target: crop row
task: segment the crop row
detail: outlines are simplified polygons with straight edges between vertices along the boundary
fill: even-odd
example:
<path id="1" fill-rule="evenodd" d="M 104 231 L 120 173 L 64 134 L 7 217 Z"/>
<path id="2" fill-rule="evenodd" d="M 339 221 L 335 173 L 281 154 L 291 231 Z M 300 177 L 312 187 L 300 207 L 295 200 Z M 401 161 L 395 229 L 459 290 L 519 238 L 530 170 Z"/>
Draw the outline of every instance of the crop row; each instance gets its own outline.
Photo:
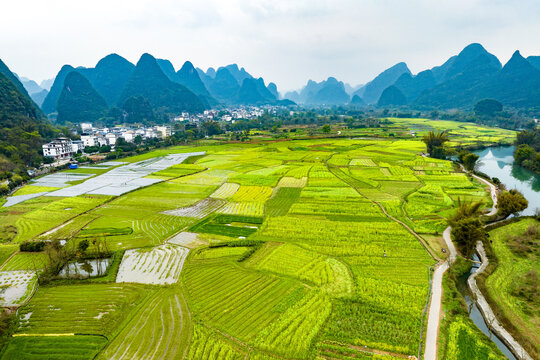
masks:
<path id="1" fill-rule="evenodd" d="M 103 352 L 99 355 L 98 359 L 166 359 L 181 358 L 188 348 L 191 326 L 186 302 L 182 294 L 168 288 L 162 288 L 146 301 L 145 305 L 109 344 Z"/>

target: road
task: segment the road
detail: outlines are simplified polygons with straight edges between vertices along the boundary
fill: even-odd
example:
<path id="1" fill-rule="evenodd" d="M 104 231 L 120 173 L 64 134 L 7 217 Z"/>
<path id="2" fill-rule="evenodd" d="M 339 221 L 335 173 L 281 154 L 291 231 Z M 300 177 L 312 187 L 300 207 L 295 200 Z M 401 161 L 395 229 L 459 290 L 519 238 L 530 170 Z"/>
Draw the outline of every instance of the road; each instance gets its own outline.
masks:
<path id="1" fill-rule="evenodd" d="M 439 328 L 441 313 L 442 289 L 442 280 L 444 274 L 456 259 L 457 253 L 451 238 L 451 228 L 449 225 L 443 233 L 443 238 L 449 251 L 449 257 L 444 263 L 440 263 L 435 269 L 433 274 L 430 304 L 428 315 L 428 322 L 426 334 L 424 360 L 437 360 L 437 347 Z M 475 175 L 471 175 L 476 179 L 489 186 L 491 197 L 493 201 L 493 207 L 487 215 L 490 216 L 496 214 L 497 194 L 497 187 L 486 180 Z"/>

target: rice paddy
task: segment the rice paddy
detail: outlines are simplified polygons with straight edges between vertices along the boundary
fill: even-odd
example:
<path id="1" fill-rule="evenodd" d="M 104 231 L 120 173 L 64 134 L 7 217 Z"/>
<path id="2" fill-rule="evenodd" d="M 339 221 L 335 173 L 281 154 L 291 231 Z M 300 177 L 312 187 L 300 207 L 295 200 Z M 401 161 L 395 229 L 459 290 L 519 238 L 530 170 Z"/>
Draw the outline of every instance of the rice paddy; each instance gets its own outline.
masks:
<path id="1" fill-rule="evenodd" d="M 46 284 L 23 294 L 29 301 L 19 309 L 19 323 L 1 358 L 44 359 L 44 351 L 60 359 L 149 359 L 168 358 L 191 359 L 392 359 L 418 355 L 424 311 L 429 291 L 429 267 L 436 262 L 415 236 L 386 213 L 430 239 L 442 231 L 459 198 L 490 201 L 482 185 L 453 167 L 450 162 L 422 157 L 424 146 L 419 140 L 320 139 L 254 144 L 217 144 L 209 146 L 162 149 L 123 160 L 128 164 L 99 170 L 99 176 L 57 191 L 55 196 L 40 196 L 0 210 L 0 233 L 8 244 L 0 244 L 3 271 L 40 271 L 47 262 L 46 253 L 19 253 L 16 245 L 23 241 L 62 240 L 74 246 L 84 239 L 102 242 L 119 256 L 115 270 L 102 278 Z M 92 190 L 98 177 L 122 174 L 127 165 L 140 175 L 131 192 L 112 190 L 105 195 L 70 195 L 69 191 L 84 191 L 85 182 Z M 187 151 L 199 154 L 194 164 L 177 164 Z M 366 347 L 377 353 L 362 351 Z"/>

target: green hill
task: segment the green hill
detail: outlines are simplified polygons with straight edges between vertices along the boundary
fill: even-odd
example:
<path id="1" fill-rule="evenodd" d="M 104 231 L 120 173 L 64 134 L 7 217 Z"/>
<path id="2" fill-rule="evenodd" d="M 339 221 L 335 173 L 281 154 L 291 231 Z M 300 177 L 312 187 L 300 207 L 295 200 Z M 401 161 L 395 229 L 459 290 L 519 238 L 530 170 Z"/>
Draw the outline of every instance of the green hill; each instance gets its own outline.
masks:
<path id="1" fill-rule="evenodd" d="M 60 95 L 57 103 L 58 113 L 57 121 L 60 123 L 70 122 L 74 123 L 89 122 L 94 122 L 105 115 L 107 111 L 107 106 L 106 102 L 103 98 L 92 86 L 88 79 L 78 72 L 73 71 L 66 76 L 63 89 Z"/>
<path id="2" fill-rule="evenodd" d="M 176 74 L 176 81 L 187 88 L 198 96 L 209 105 L 214 105 L 218 103 L 210 94 L 208 90 L 193 65 L 190 61 L 186 61 L 180 70 Z"/>
<path id="3" fill-rule="evenodd" d="M 36 108 L 34 103 L 24 94 L 19 89 L 2 71 L 0 77 L 0 171 L 13 171 L 17 164 L 39 165 L 42 158 L 40 154 L 41 146 L 46 140 L 54 135 L 54 130 L 50 124 L 44 119 L 41 111 Z"/>
<path id="4" fill-rule="evenodd" d="M 203 111 L 205 107 L 202 101 L 192 92 L 185 87 L 170 80 L 164 73 L 159 66 L 155 58 L 148 54 L 143 54 L 137 64 L 133 72 L 126 83 L 125 87 L 119 99 L 119 105 L 122 106 L 125 100 L 131 97 L 138 96 L 142 96 L 147 99 L 154 109 L 158 109 L 165 113 L 176 113 L 185 111 L 190 112 L 199 112 Z"/>
<path id="5" fill-rule="evenodd" d="M 399 106 L 407 104 L 407 99 L 403 93 L 395 86 L 390 86 L 384 90 L 380 97 L 378 101 L 377 106 L 381 107 L 386 106 Z"/>
<path id="6" fill-rule="evenodd" d="M 64 65 L 59 72 L 55 78 L 54 82 L 49 92 L 45 98 L 41 106 L 42 109 L 45 114 L 49 114 L 53 113 L 57 111 L 57 105 L 58 99 L 62 90 L 64 86 L 64 81 L 68 73 L 69 73 L 75 70 L 71 65 Z"/>

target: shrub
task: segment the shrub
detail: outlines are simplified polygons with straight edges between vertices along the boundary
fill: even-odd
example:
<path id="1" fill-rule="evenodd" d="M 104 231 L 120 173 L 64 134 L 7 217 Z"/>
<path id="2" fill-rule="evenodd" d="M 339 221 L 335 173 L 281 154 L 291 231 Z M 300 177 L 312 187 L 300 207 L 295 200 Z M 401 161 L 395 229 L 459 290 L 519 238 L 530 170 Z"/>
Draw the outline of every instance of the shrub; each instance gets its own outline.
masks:
<path id="1" fill-rule="evenodd" d="M 46 243 L 45 241 L 26 241 L 20 244 L 20 251 L 23 252 L 40 252 L 44 250 Z"/>

